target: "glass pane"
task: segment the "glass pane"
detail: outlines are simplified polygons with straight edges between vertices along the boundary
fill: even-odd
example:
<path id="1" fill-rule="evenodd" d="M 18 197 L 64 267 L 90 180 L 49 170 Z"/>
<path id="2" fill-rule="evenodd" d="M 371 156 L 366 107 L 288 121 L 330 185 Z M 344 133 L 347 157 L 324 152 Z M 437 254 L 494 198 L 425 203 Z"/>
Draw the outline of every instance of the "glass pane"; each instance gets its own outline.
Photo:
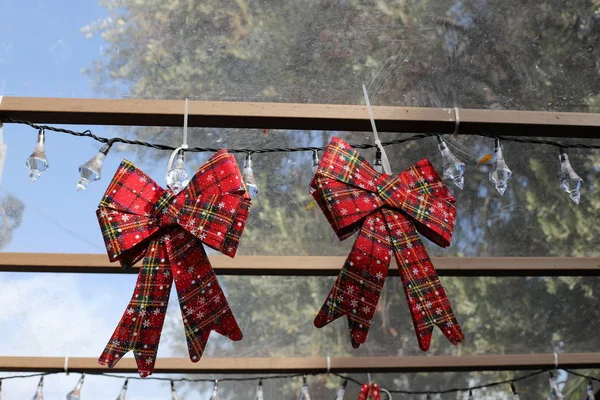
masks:
<path id="1" fill-rule="evenodd" d="M 446 277 L 442 279 L 466 336 L 464 343 L 454 348 L 436 329 L 429 352 L 424 353 L 419 350 L 399 277 L 388 278 L 366 342 L 357 351 L 351 348 L 346 319 L 340 319 L 321 329 L 313 327 L 314 316 L 322 305 L 333 282 L 333 277 L 230 277 L 219 277 L 233 311 L 244 334 L 243 341 L 233 342 L 214 333 L 204 355 L 222 357 L 318 357 L 328 354 L 333 357 L 352 356 L 454 355 L 551 353 L 555 350 L 568 353 L 593 352 L 600 347 L 600 338 L 592 334 L 599 326 L 595 295 L 600 289 L 596 278 L 492 278 L 458 278 Z M 0 355 L 29 356 L 76 356 L 97 357 L 108 340 L 127 305 L 135 284 L 135 276 L 131 274 L 113 274 L 103 275 L 2 273 L 0 305 L 5 310 L 0 317 L 1 323 L 13 327 L 0 333 L 2 340 Z M 159 356 L 188 356 L 178 302 L 172 293 Z"/>
<path id="2" fill-rule="evenodd" d="M 500 197 L 486 177 L 489 167 L 474 167 L 479 155 L 491 150 L 492 140 L 460 136 L 458 141 L 447 140 L 453 151 L 467 163 L 465 190 L 451 189 L 457 197 L 458 219 L 451 247 L 445 250 L 426 242 L 431 256 L 598 256 L 597 246 L 590 245 L 598 235 L 596 216 L 599 173 L 596 153 L 570 150 L 573 166 L 585 180 L 580 206 L 576 206 L 559 187 L 556 176 L 559 167 L 556 148 L 505 143 L 505 159 L 515 174 L 506 193 Z M 459 354 L 552 353 L 557 347 L 563 352 L 590 352 L 600 345 L 592 333 L 598 320 L 596 298 L 600 289 L 597 278 L 568 277 L 550 278 L 442 278 L 468 339 L 455 349 L 437 333 L 429 354 Z M 133 160 L 155 180 L 163 184 L 167 154 L 118 146 L 107 157 L 102 181 L 92 183 L 86 192 L 76 193 L 77 166 L 98 151 L 98 144 L 50 132 L 46 143 L 51 166 L 36 184 L 27 184 L 27 172 L 22 163 L 34 145 L 36 132 L 24 126 L 6 125 L 5 136 L 8 147 L 2 193 L 6 200 L 4 251 L 25 252 L 106 253 L 94 210 L 122 156 Z M 209 342 L 208 355 L 309 356 L 329 351 L 332 355 L 420 355 L 398 278 L 389 278 L 367 343 L 357 351 L 350 350 L 344 320 L 318 331 L 311 324 L 334 278 L 302 277 L 221 277 L 234 311 L 244 331 L 245 339 L 237 344 L 214 338 Z M 89 316 L 94 309 L 99 319 L 71 326 L 83 340 L 68 339 L 74 354 L 97 356 L 109 337 L 130 296 L 135 278 L 132 274 L 68 276 L 4 274 L 6 287 L 0 299 L 10 311 L 4 318 L 20 328 L 4 341 L 6 354 L 37 355 L 63 355 L 67 348 L 52 345 L 63 324 L 73 324 L 67 304 L 78 304 L 80 314 Z M 306 188 L 312 176 L 310 153 L 255 154 L 255 171 L 261 193 L 256 197 L 240 248 L 239 255 L 285 255 L 346 256 L 353 243 L 353 237 L 340 243 L 318 208 L 305 210 L 311 199 Z M 325 145 L 334 133 L 320 132 L 192 129 L 190 146 L 269 147 Z M 439 170 L 441 162 L 434 138 L 387 148 L 395 172 L 427 156 Z M 100 126 L 93 131 L 104 136 L 125 135 L 165 143 L 177 143 L 181 129 L 145 128 L 127 130 Z M 174 309 L 169 332 L 178 340 L 160 349 L 184 356 L 179 313 Z M 45 306 L 54 303 L 57 334 L 47 336 Z M 369 142 L 369 133 L 336 133 L 353 143 Z M 194 170 L 211 155 L 201 154 L 188 157 L 188 172 Z M 39 317 L 27 305 L 31 293 L 47 293 L 46 297 L 37 296 Z M 362 153 L 371 161 L 374 151 L 366 149 Z M 89 336 L 89 326 L 96 326 L 94 335 Z M 22 345 L 25 336 L 31 345 Z"/>
<path id="3" fill-rule="evenodd" d="M 514 175 L 505 194 L 500 196 L 488 178 L 491 163 L 476 167 L 479 157 L 493 151 L 493 139 L 459 135 L 458 140 L 446 139 L 451 151 L 466 164 L 464 191 L 460 190 L 449 181 L 445 182 L 455 196 L 458 212 L 451 246 L 444 250 L 424 240 L 432 256 L 576 256 L 591 257 L 600 255 L 598 247 L 592 245 L 600 235 L 600 228 L 596 221 L 600 183 L 600 159 L 596 151 L 580 149 L 568 149 L 572 167 L 583 179 L 580 205 L 576 206 L 560 187 L 558 150 L 550 146 L 503 142 L 504 158 Z M 11 213 L 7 214 L 6 239 L 2 244 L 6 251 L 105 253 L 94 210 L 122 158 L 130 159 L 164 187 L 168 152 L 116 144 L 104 163 L 102 180 L 91 183 L 84 193 L 76 193 L 77 168 L 97 152 L 101 145 L 89 140 L 48 132 L 46 144 L 50 167 L 35 184 L 28 184 L 24 160 L 32 151 L 37 133 L 29 127 L 7 124 L 4 129 L 7 148 L 1 192 Z M 251 214 L 238 254 L 267 255 L 347 255 L 353 243 L 352 238 L 340 243 L 318 208 L 306 209 L 312 200 L 308 190 L 312 174 L 311 152 L 254 154 L 253 158 L 260 194 L 253 202 Z M 351 143 L 368 143 L 372 141 L 370 133 L 201 129 L 190 129 L 190 146 L 240 148 L 255 149 L 273 147 L 326 146 L 332 136 L 340 136 Z M 424 157 L 429 158 L 440 175 L 442 164 L 435 137 L 387 147 L 393 171 L 400 172 Z M 101 136 L 122 136 L 179 146 L 182 128 L 131 128 L 97 127 L 92 131 Z M 210 157 L 209 153 L 188 154 L 187 168 L 189 175 Z M 580 142 L 599 144 L 600 140 L 562 139 L 563 143 Z M 374 149 L 360 151 L 369 162 L 373 161 Z M 382 134 L 382 141 L 398 138 L 396 134 Z M 243 154 L 237 154 L 238 165 L 243 166 Z M 80 131 L 85 127 L 68 127 Z"/>
<path id="4" fill-rule="evenodd" d="M 362 102 L 361 84 L 367 85 L 375 104 L 417 106 L 522 109 L 598 112 L 599 97 L 598 30 L 597 3 L 585 1 L 563 1 L 558 5 L 541 0 L 523 2 L 516 1 L 460 0 L 407 2 L 395 0 L 356 0 L 275 2 L 262 0 L 192 1 L 154 1 L 112 0 L 88 3 L 68 0 L 53 5 L 30 0 L 4 2 L 3 12 L 12 17 L 3 22 L 0 57 L 0 95 L 31 96 L 195 99 L 358 104 Z"/>
<path id="5" fill-rule="evenodd" d="M 45 2 L 3 1 L 0 31 L 0 96 L 89 97 L 362 104 L 361 84 L 366 84 L 374 105 L 600 112 L 599 13 L 597 2 L 567 1 L 555 4 L 540 0 L 527 2 L 358 0 L 274 2 L 261 0 L 191 1 L 122 0 Z M 559 187 L 557 148 L 504 142 L 505 158 L 514 175 L 504 196 L 500 196 L 488 179 L 489 165 L 476 167 L 477 161 L 492 150 L 492 140 L 461 136 L 447 144 L 467 166 L 465 190 L 454 188 L 458 217 L 451 246 L 445 250 L 425 241 L 430 255 L 468 257 L 598 257 L 600 160 L 596 151 L 569 150 L 572 165 L 584 181 L 578 208 Z M 131 159 L 163 185 L 167 153 L 116 145 L 104 164 L 102 181 L 92 183 L 85 193 L 76 193 L 77 167 L 98 151 L 97 142 L 47 132 L 47 152 L 51 167 L 34 185 L 28 184 L 23 162 L 33 148 L 36 132 L 26 127 L 6 124 L 0 147 L 0 249 L 11 252 L 106 253 L 94 211 L 122 156 Z M 399 278 L 388 278 L 366 344 L 352 351 L 343 319 L 319 330 L 312 322 L 335 278 L 331 277 L 219 277 L 246 338 L 236 343 L 213 334 L 205 353 L 210 357 L 340 357 L 424 355 L 418 348 Z M 596 352 L 600 345 L 597 299 L 600 289 L 598 277 L 442 278 L 467 339 L 454 348 L 437 332 L 427 355 L 515 354 Z M 0 356 L 98 357 L 131 295 L 136 276 L 129 274 L 93 275 L 0 273 L 0 326 Z M 255 170 L 260 190 L 241 243 L 239 255 L 282 255 L 346 256 L 355 239 L 339 242 L 318 208 L 306 209 L 312 199 L 307 190 L 312 176 L 310 153 L 255 154 Z M 336 134 L 353 143 L 371 142 L 371 133 L 192 129 L 190 146 L 242 148 L 324 146 Z M 516 372 L 407 374 L 371 374 L 383 387 L 414 391 L 436 391 L 483 384 L 529 373 Z M 427 156 L 441 172 L 441 161 L 434 137 L 388 148 L 395 173 Z M 172 300 L 158 356 L 187 357 L 180 310 Z M 181 129 L 94 127 L 94 133 L 179 145 Z M 83 390 L 86 400 L 116 396 L 123 381 L 90 375 Z M 131 398 L 164 399 L 169 395 L 168 382 L 130 382 Z M 297 398 L 300 379 L 265 380 L 266 398 Z M 60 399 L 76 384 L 77 374 L 47 377 L 45 396 Z M 546 397 L 549 390 L 545 373 L 517 384 L 523 399 Z M 331 399 L 339 381 L 338 377 L 309 377 L 312 399 Z M 37 377 L 3 382 L 4 397 L 20 398 L 34 394 Z M 222 398 L 253 397 L 256 381 L 222 384 Z M 567 398 L 581 398 L 584 381 L 563 372 L 558 376 Z M 208 397 L 212 383 L 180 383 L 177 388 L 182 396 Z M 507 398 L 507 385 L 474 392 L 476 398 Z M 188 157 L 188 172 L 192 172 L 211 155 L 199 154 Z M 466 399 L 465 393 L 441 395 L 435 399 Z M 358 386 L 350 384 L 347 397 L 356 398 Z M 366 149 L 363 153 L 370 162 L 375 151 Z M 363 383 L 365 373 L 351 376 Z M 382 140 L 400 137 L 383 133 Z"/>

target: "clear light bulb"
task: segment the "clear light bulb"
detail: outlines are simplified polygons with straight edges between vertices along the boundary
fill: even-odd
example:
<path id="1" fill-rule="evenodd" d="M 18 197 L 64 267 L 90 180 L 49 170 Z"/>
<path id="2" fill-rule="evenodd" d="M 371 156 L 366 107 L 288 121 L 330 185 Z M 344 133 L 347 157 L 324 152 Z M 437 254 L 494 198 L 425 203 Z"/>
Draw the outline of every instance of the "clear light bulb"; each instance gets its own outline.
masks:
<path id="1" fill-rule="evenodd" d="M 511 170 L 507 166 L 503 157 L 501 145 L 499 139 L 496 139 L 495 144 L 494 154 L 495 160 L 494 164 L 493 169 L 489 174 L 490 181 L 494 183 L 497 190 L 502 196 L 507 188 L 508 181 L 512 178 L 512 174 Z"/>
<path id="2" fill-rule="evenodd" d="M 465 164 L 456 157 L 449 149 L 445 141 L 438 134 L 437 138 L 438 140 L 438 147 L 440 151 L 442 156 L 443 170 L 443 178 L 446 179 L 452 180 L 453 183 L 462 190 L 464 186 L 464 180 Z"/>
<path id="3" fill-rule="evenodd" d="M 66 399 L 69 400 L 79 400 L 80 398 L 81 389 L 83 385 L 85 376 L 85 374 L 83 374 L 80 378 L 75 387 L 72 391 L 67 394 Z"/>
<path id="4" fill-rule="evenodd" d="M 549 377 L 550 393 L 548 397 L 548 400 L 560 400 L 565 399 L 564 395 L 561 392 L 556 381 L 552 372 L 549 372 Z"/>
<path id="5" fill-rule="evenodd" d="M 44 129 L 40 129 L 38 135 L 36 144 L 32 153 L 27 159 L 25 164 L 29 171 L 29 178 L 31 182 L 34 182 L 41 177 L 42 174 L 49 166 L 45 151 L 45 133 Z"/>
<path id="6" fill-rule="evenodd" d="M 126 379 L 121 389 L 119 396 L 118 396 L 117 400 L 126 400 L 126 395 L 128 384 L 128 380 Z"/>
<path id="7" fill-rule="evenodd" d="M 347 379 L 344 379 L 344 380 L 339 388 L 337 392 L 336 399 L 334 400 L 343 400 L 348 382 Z"/>
<path id="8" fill-rule="evenodd" d="M 174 382 L 172 381 L 170 382 L 171 386 L 171 400 L 180 400 L 180 399 L 176 391 Z"/>
<path id="9" fill-rule="evenodd" d="M 108 153 L 113 143 L 108 142 L 102 147 L 97 154 L 92 157 L 89 161 L 79 167 L 80 177 L 77 183 L 77 191 L 83 191 L 88 187 L 89 183 L 101 179 L 101 174 L 102 166 L 106 156 Z"/>
<path id="10" fill-rule="evenodd" d="M 186 187 L 189 183 L 188 175 L 185 169 L 185 156 L 184 152 L 180 150 L 172 164 L 170 165 L 166 175 L 166 180 L 167 186 L 171 189 L 174 194 L 177 194 Z"/>
<path id="11" fill-rule="evenodd" d="M 211 400 L 218 400 L 218 380 L 215 380 L 212 392 L 210 399 Z"/>
<path id="12" fill-rule="evenodd" d="M 593 387 L 593 383 L 592 379 L 589 379 L 588 381 L 586 393 L 587 395 L 587 400 L 595 400 L 595 395 Z"/>
<path id="13" fill-rule="evenodd" d="M 310 393 L 309 395 L 309 390 L 306 376 L 303 376 L 303 386 L 302 386 L 300 395 L 299 400 L 311 400 Z"/>
<path id="14" fill-rule="evenodd" d="M 511 383 L 511 387 L 513 396 L 512 399 L 515 400 L 520 400 L 520 398 L 515 386 L 514 383 Z"/>
<path id="15" fill-rule="evenodd" d="M 256 392 L 255 400 L 264 400 L 264 395 L 263 391 L 262 380 L 259 380 Z"/>
<path id="16" fill-rule="evenodd" d="M 248 153 L 245 158 L 243 171 L 243 175 L 242 177 L 247 190 L 251 198 L 254 198 L 259 192 L 253 172 L 251 155 L 252 154 Z"/>
<path id="17" fill-rule="evenodd" d="M 320 161 L 318 155 L 318 151 L 314 150 L 312 156 L 312 167 L 313 175 L 317 171 L 319 164 Z"/>
<path id="18" fill-rule="evenodd" d="M 373 168 L 374 168 L 376 172 L 381 173 L 383 172 L 383 168 L 382 161 L 381 156 L 382 158 L 381 152 L 379 148 L 377 148 L 375 158 L 373 164 Z"/>
<path id="19" fill-rule="evenodd" d="M 560 183 L 560 187 L 564 192 L 568 193 L 571 199 L 577 204 L 579 204 L 580 198 L 580 189 L 583 181 L 573 169 L 570 163 L 568 156 L 561 147 L 559 157 L 561 165 Z"/>
<path id="20" fill-rule="evenodd" d="M 32 396 L 32 400 L 43 400 L 43 381 L 44 377 L 42 376 L 38 384 L 37 389 L 33 397 Z"/>

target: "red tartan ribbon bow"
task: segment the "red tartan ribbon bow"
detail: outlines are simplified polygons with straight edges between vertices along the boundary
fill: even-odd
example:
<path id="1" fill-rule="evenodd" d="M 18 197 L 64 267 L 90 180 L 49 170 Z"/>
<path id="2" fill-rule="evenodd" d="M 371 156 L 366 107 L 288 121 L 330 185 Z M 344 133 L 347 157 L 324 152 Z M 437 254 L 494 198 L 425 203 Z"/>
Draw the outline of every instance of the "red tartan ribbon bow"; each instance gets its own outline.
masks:
<path id="1" fill-rule="evenodd" d="M 370 325 L 376 309 L 392 256 L 396 259 L 420 347 L 425 352 L 429 347 L 434 326 L 439 326 L 446 337 L 455 345 L 463 340 L 464 336 L 455 317 L 449 301 L 417 231 L 441 247 L 449 247 L 456 213 L 453 196 L 442 182 L 432 165 L 426 158 L 396 176 L 376 172 L 351 146 L 338 138 L 334 138 L 326 150 L 311 185 L 314 190 L 313 196 L 341 241 L 359 230 L 356 241 L 335 283 L 314 322 L 318 329 L 342 316 L 347 315 L 353 348 L 358 348 L 366 339 Z"/>
<path id="2" fill-rule="evenodd" d="M 202 243 L 229 256 L 234 256 L 249 213 L 250 199 L 246 192 L 235 158 L 222 149 L 199 169 L 186 188 L 176 195 L 165 190 L 129 161 L 123 160 L 100 203 L 97 214 L 110 260 L 120 262 L 123 268 L 128 268 L 143 258 L 142 264 L 132 298 L 108 344 L 99 359 L 99 363 L 113 367 L 128 351 L 133 350 L 140 376 L 145 377 L 153 372 L 161 333 L 173 280 L 176 286 L 191 360 L 196 363 L 201 357 L 211 331 L 215 331 L 235 341 L 242 340 L 242 334 L 213 271 Z"/>

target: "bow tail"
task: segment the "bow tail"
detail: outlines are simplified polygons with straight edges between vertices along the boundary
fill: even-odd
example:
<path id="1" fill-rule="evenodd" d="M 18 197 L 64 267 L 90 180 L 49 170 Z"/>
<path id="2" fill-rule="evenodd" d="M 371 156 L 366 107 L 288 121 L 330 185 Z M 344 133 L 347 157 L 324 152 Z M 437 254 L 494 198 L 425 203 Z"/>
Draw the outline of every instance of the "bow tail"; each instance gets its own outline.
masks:
<path id="1" fill-rule="evenodd" d="M 388 227 L 392 235 L 392 245 L 394 249 L 394 255 L 396 259 L 420 348 L 424 351 L 429 350 L 433 329 L 437 325 L 452 344 L 456 345 L 464 339 L 464 335 L 457 321 L 449 300 L 423 244 L 414 226 L 403 214 L 390 210 L 383 210 Z"/>
<path id="2" fill-rule="evenodd" d="M 109 342 L 98 360 L 100 364 L 106 365 L 111 369 L 128 351 L 133 350 L 140 376 L 145 377 L 153 373 L 162 329 L 173 279 L 171 273 L 166 246 L 157 239 L 151 241 L 139 272 L 134 293 L 122 317 Z"/>
<path id="3" fill-rule="evenodd" d="M 391 249 L 387 232 L 382 222 L 383 216 L 380 212 L 376 212 L 365 219 L 352 249 L 339 275 L 326 300 L 314 321 L 315 327 L 320 328 L 340 317 L 347 315 L 352 345 L 356 349 L 366 340 L 369 330 L 387 274 L 391 256 Z"/>
<path id="4" fill-rule="evenodd" d="M 171 264 L 185 329 L 190 359 L 194 362 L 198 362 L 202 356 L 211 331 L 215 331 L 224 336 L 234 341 L 242 340 L 243 335 L 220 286 L 201 242 L 182 229 L 168 245 Z"/>

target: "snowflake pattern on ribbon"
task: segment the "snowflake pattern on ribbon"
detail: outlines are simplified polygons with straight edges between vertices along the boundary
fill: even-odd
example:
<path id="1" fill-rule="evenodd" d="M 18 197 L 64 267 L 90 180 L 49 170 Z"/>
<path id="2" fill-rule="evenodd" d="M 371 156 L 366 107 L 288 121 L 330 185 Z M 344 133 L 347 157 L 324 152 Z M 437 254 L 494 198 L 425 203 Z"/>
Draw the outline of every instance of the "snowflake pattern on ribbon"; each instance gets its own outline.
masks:
<path id="1" fill-rule="evenodd" d="M 326 150 L 311 184 L 312 194 L 341 241 L 358 231 L 358 236 L 336 281 L 314 322 L 316 327 L 320 328 L 343 316 L 347 316 L 352 344 L 355 349 L 365 342 L 387 274 L 390 262 L 393 256 L 398 266 L 420 348 L 424 351 L 429 349 L 433 328 L 437 325 L 452 344 L 458 344 L 464 337 L 442 285 L 427 253 L 418 232 L 439 246 L 446 247 L 450 244 L 456 212 L 453 196 L 441 180 L 429 160 L 423 159 L 397 176 L 378 173 L 356 150 L 339 138 L 334 138 Z"/>
<path id="2" fill-rule="evenodd" d="M 242 334 L 212 268 L 202 243 L 230 257 L 234 256 L 247 220 L 251 204 L 234 157 L 222 149 L 199 169 L 186 188 L 176 195 L 160 186 L 129 161 L 123 160 L 101 200 L 97 214 L 110 261 L 119 261 L 123 268 L 128 268 L 143 259 L 133 295 L 115 331 L 99 359 L 99 363 L 113 367 L 128 351 L 133 350 L 140 376 L 145 377 L 153 372 L 171 287 L 174 280 L 181 309 L 190 358 L 194 363 L 200 360 L 212 329 L 234 341 L 242 340 Z"/>

